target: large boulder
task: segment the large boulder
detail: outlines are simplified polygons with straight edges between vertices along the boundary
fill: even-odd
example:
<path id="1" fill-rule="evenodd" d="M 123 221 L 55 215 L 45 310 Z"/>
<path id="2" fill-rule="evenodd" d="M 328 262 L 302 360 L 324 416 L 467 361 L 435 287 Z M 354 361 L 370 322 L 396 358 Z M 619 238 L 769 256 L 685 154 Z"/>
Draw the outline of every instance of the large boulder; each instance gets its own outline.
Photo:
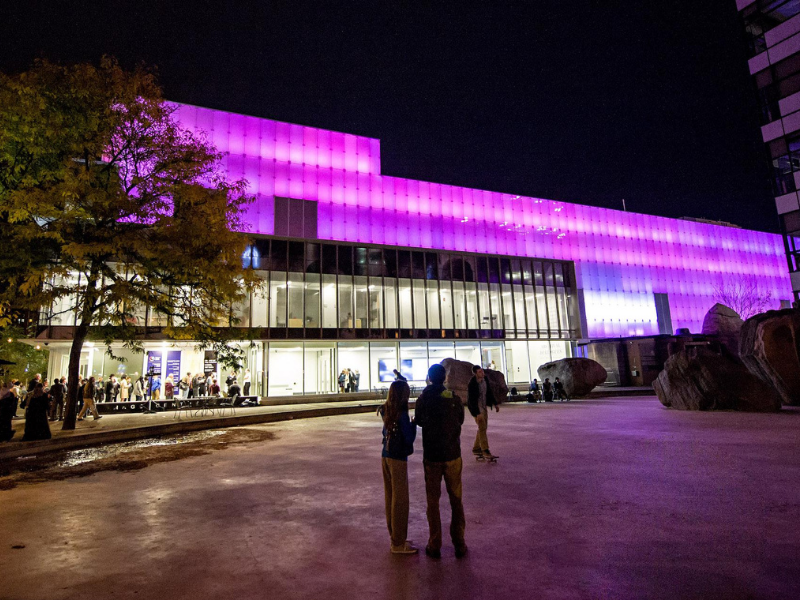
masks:
<path id="1" fill-rule="evenodd" d="M 544 381 L 548 377 L 552 382 L 558 377 L 563 384 L 566 394 L 570 397 L 581 397 L 586 395 L 595 387 L 605 382 L 607 378 L 607 371 L 601 364 L 591 359 L 578 357 L 574 358 L 566 358 L 543 364 L 537 370 L 540 381 Z"/>
<path id="2" fill-rule="evenodd" d="M 445 382 L 445 386 L 457 394 L 466 405 L 467 399 L 467 387 L 469 382 L 473 375 L 472 370 L 473 364 L 471 363 L 450 358 L 446 358 L 439 363 L 445 368 L 447 375 Z M 501 403 L 505 401 L 509 391 L 503 374 L 499 371 L 488 369 L 484 369 L 486 380 L 497 402 Z"/>
<path id="3" fill-rule="evenodd" d="M 668 358 L 663 369 L 653 384 L 657 396 L 664 406 L 685 410 L 732 410 L 754 412 L 774 412 L 780 410 L 781 404 L 780 398 L 775 390 L 750 372 L 739 359 L 725 352 L 717 354 L 708 349 L 700 348 L 679 351 Z"/>
<path id="4" fill-rule="evenodd" d="M 723 304 L 717 303 L 706 314 L 703 323 L 702 330 L 702 334 L 713 335 L 735 356 L 739 356 L 739 342 L 743 321 L 737 312 Z"/>
<path id="5" fill-rule="evenodd" d="M 800 311 L 793 309 L 786 309 L 758 314 L 745 321 L 742 330 L 740 342 L 740 355 L 747 368 L 755 375 L 775 389 L 785 404 L 800 405 Z"/>

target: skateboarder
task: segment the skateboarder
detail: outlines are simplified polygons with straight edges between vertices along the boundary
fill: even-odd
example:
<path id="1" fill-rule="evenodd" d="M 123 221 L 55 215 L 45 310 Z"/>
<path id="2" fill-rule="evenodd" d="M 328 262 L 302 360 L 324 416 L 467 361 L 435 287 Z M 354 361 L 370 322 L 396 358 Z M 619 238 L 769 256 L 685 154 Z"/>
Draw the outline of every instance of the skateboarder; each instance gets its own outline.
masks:
<path id="1" fill-rule="evenodd" d="M 492 406 L 499 412 L 499 407 L 485 378 L 485 372 L 478 364 L 472 367 L 473 375 L 468 384 L 468 409 L 475 419 L 478 429 L 473 447 L 473 454 L 480 459 L 496 460 L 497 457 L 490 453 L 487 434 L 488 420 L 488 413 Z"/>

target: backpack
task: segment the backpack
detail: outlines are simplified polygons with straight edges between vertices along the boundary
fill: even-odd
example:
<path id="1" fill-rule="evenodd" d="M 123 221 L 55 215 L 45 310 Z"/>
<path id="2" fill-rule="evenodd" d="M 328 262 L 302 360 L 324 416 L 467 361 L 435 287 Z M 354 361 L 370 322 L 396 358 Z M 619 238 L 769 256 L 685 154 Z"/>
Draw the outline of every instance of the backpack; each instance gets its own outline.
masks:
<path id="1" fill-rule="evenodd" d="M 403 456 L 407 457 L 413 453 L 413 445 L 408 444 L 403 434 L 398 421 L 391 431 L 387 431 L 383 439 L 383 446 L 387 453 L 396 456 Z"/>

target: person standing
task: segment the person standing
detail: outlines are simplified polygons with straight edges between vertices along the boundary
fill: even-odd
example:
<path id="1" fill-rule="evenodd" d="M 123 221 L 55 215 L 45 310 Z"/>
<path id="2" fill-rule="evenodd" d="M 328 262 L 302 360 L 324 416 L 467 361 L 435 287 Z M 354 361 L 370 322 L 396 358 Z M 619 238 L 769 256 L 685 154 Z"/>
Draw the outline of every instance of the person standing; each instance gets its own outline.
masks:
<path id="1" fill-rule="evenodd" d="M 170 373 L 166 378 L 164 386 L 165 396 L 165 400 L 172 400 L 174 395 L 174 386 L 173 377 Z"/>
<path id="2" fill-rule="evenodd" d="M 12 420 L 15 414 L 18 400 L 14 388 L 13 384 L 5 383 L 0 391 L 0 442 L 7 442 L 14 436 L 15 432 L 12 425 Z"/>
<path id="3" fill-rule="evenodd" d="M 65 385 L 65 377 L 60 379 L 56 379 L 50 389 L 50 395 L 52 399 L 52 403 L 49 416 L 49 421 L 61 421 L 63 418 Z"/>
<path id="4" fill-rule="evenodd" d="M 355 391 L 355 377 L 354 372 L 347 368 L 347 390 L 350 394 Z"/>
<path id="5" fill-rule="evenodd" d="M 564 400 L 569 401 L 569 397 L 566 394 L 563 384 L 557 376 L 553 384 L 553 389 L 555 398 L 558 398 L 562 403 Z"/>
<path id="6" fill-rule="evenodd" d="M 121 402 L 128 402 L 129 400 L 130 383 L 128 377 L 125 375 L 123 375 L 120 380 L 119 385 L 119 396 Z"/>
<path id="7" fill-rule="evenodd" d="M 133 388 L 133 394 L 135 402 L 142 402 L 144 398 L 144 378 L 140 375 L 134 383 Z"/>
<path id="8" fill-rule="evenodd" d="M 346 371 L 344 368 L 338 377 L 338 382 L 340 394 L 345 392 L 345 385 L 347 377 L 346 375 Z"/>
<path id="9" fill-rule="evenodd" d="M 486 379 L 484 370 L 478 365 L 472 367 L 473 375 L 468 384 L 468 409 L 475 419 L 478 429 L 473 447 L 473 453 L 478 457 L 493 460 L 497 458 L 490 453 L 487 434 L 489 409 L 493 406 L 498 413 L 500 408 L 496 401 Z"/>
<path id="10" fill-rule="evenodd" d="M 206 378 L 205 374 L 197 374 L 195 385 L 196 395 L 200 397 L 206 396 Z"/>
<path id="11" fill-rule="evenodd" d="M 553 388 L 552 384 L 549 379 L 550 378 L 546 378 L 542 385 L 543 395 L 544 402 L 553 402 Z"/>
<path id="12" fill-rule="evenodd" d="M 229 389 L 233 382 L 236 379 L 236 375 L 235 370 L 231 369 L 231 370 L 225 381 L 226 388 L 226 392 L 229 396 L 231 394 L 230 393 Z"/>
<path id="13" fill-rule="evenodd" d="M 182 399 L 188 397 L 190 387 L 191 379 L 191 374 L 187 373 L 183 378 L 181 378 L 178 385 L 179 389 L 179 395 Z"/>
<path id="14" fill-rule="evenodd" d="M 354 392 L 358 392 L 359 391 L 360 381 L 360 374 L 357 368 L 354 372 L 353 376 L 354 386 Z"/>
<path id="15" fill-rule="evenodd" d="M 251 380 L 251 374 L 249 368 L 245 372 L 243 382 L 243 396 L 250 396 Z"/>
<path id="16" fill-rule="evenodd" d="M 395 381 L 390 386 L 387 399 L 378 411 L 383 420 L 383 446 L 381 457 L 385 496 L 385 506 L 386 520 L 390 538 L 390 551 L 394 554 L 415 554 L 419 550 L 407 540 L 409 505 L 409 496 L 407 466 L 407 457 L 413 453 L 413 446 L 416 435 L 416 425 L 409 420 L 408 405 L 410 390 L 407 382 Z"/>
<path id="17" fill-rule="evenodd" d="M 442 537 L 439 504 L 441 493 L 441 481 L 444 480 L 452 511 L 450 534 L 458 559 L 467 554 L 465 539 L 465 518 L 462 500 L 462 462 L 460 444 L 460 435 L 464 417 L 462 401 L 451 391 L 445 389 L 446 371 L 441 364 L 433 364 L 428 371 L 428 385 L 416 401 L 415 422 L 422 429 L 423 445 L 423 458 L 427 503 L 427 515 L 429 527 L 429 538 L 425 551 L 431 558 L 441 558 Z"/>
<path id="18" fill-rule="evenodd" d="M 26 418 L 24 434 L 21 441 L 33 441 L 51 439 L 51 434 L 48 421 L 49 404 L 50 402 L 49 396 L 45 393 L 43 384 L 40 382 L 36 384 L 26 410 Z"/>
<path id="19" fill-rule="evenodd" d="M 83 405 L 77 417 L 78 422 L 84 420 L 84 416 L 89 409 L 94 416 L 94 420 L 98 420 L 102 418 L 99 414 L 95 405 L 94 397 L 95 393 L 95 384 L 94 377 L 90 377 L 83 387 Z"/>

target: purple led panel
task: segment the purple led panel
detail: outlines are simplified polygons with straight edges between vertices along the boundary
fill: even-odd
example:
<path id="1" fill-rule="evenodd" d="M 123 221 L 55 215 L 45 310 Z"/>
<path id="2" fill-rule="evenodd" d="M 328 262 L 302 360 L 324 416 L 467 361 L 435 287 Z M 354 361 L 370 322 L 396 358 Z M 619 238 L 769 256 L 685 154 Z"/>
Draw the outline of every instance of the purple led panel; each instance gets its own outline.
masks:
<path id="1" fill-rule="evenodd" d="M 658 334 L 654 293 L 668 293 L 673 327 L 700 331 L 704 315 L 714 302 L 714 287 L 726 278 L 754 274 L 770 289 L 777 309 L 780 300 L 792 298 L 782 240 L 779 235 L 694 222 L 384 176 L 380 172 L 379 140 L 185 105 L 176 105 L 176 117 L 187 129 L 203 132 L 218 149 L 228 153 L 223 164 L 232 178 L 246 178 L 257 201 L 249 207 L 248 221 L 252 233 L 273 234 L 273 199 L 275 195 L 318 201 L 318 234 L 321 239 L 570 260 L 575 262 L 579 288 L 584 290 L 589 338 Z"/>

